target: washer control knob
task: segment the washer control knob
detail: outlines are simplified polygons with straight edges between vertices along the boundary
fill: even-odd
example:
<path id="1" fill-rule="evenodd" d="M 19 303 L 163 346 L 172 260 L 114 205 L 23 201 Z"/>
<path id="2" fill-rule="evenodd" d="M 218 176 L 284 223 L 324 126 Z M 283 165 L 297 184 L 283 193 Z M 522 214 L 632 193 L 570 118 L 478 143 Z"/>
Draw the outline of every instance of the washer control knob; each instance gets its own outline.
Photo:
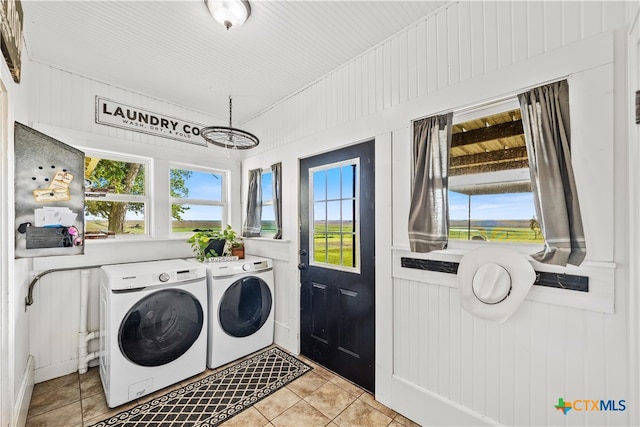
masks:
<path id="1" fill-rule="evenodd" d="M 168 273 L 161 273 L 159 276 L 159 280 L 162 282 L 167 282 L 170 278 L 170 277 Z"/>
<path id="2" fill-rule="evenodd" d="M 242 267 L 243 271 L 250 271 L 251 269 L 251 265 L 247 263 L 245 264 L 243 264 Z"/>

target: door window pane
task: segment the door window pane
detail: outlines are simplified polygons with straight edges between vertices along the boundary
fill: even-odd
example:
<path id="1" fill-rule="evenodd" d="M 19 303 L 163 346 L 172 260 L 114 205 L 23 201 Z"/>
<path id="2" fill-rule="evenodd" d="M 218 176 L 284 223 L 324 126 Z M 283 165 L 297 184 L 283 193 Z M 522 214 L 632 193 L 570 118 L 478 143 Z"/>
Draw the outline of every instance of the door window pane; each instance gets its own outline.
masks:
<path id="1" fill-rule="evenodd" d="M 313 189 L 312 193 L 314 197 L 314 200 L 326 200 L 327 196 L 326 193 L 326 175 L 325 171 L 318 171 L 313 174 L 313 178 L 311 181 L 313 185 Z"/>
<path id="2" fill-rule="evenodd" d="M 348 269 L 358 269 L 359 250 L 357 246 L 358 238 L 358 228 L 356 228 L 358 199 L 357 188 L 358 165 L 356 160 L 324 166 L 320 169 L 310 169 L 310 182 L 312 186 L 310 193 L 314 195 L 311 234 L 313 256 L 311 257 L 313 264 Z"/>

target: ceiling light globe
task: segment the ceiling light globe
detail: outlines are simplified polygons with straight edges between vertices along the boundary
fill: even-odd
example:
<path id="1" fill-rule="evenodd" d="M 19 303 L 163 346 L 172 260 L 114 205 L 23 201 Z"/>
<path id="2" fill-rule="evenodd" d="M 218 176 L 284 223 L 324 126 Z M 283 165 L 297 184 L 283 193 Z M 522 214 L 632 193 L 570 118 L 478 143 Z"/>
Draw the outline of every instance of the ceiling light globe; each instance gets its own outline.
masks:
<path id="1" fill-rule="evenodd" d="M 251 9 L 248 1 L 244 0 L 205 0 L 207 6 L 211 14 L 215 20 L 223 25 L 228 29 L 232 27 L 239 27 L 245 22 L 251 13 Z"/>

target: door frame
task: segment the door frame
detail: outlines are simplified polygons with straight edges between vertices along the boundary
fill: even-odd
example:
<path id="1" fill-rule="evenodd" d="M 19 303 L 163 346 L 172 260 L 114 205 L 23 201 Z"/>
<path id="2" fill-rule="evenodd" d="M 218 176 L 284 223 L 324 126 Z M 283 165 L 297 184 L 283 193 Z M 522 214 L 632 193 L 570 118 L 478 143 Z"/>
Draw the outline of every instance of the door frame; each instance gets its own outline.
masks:
<path id="1" fill-rule="evenodd" d="M 298 225 L 295 229 L 295 236 L 292 236 L 296 243 L 292 252 L 296 255 L 291 259 L 291 269 L 295 270 L 296 287 L 289 300 L 291 309 L 290 324 L 290 336 L 295 338 L 295 348 L 298 355 L 300 351 L 300 272 L 297 268 L 300 245 L 299 235 L 300 207 L 300 159 L 310 157 L 374 139 L 375 163 L 375 226 L 376 230 L 375 243 L 375 353 L 375 369 L 376 399 L 382 403 L 390 403 L 392 394 L 393 352 L 393 302 L 392 275 L 393 256 L 392 251 L 392 180 L 392 138 L 396 133 L 390 131 L 378 135 L 361 138 L 348 144 L 336 145 L 321 151 L 307 152 L 297 158 L 296 178 L 295 215 Z M 400 130 L 400 142 L 409 143 L 409 129 L 408 125 Z"/>

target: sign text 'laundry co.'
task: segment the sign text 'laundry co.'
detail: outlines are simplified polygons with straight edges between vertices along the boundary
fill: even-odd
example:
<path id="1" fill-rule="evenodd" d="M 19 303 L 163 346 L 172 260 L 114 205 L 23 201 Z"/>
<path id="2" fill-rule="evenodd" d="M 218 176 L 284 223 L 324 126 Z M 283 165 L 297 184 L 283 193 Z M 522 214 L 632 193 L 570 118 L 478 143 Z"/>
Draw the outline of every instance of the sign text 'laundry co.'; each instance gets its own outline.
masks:
<path id="1" fill-rule="evenodd" d="M 206 141 L 200 136 L 200 130 L 204 125 L 167 116 L 162 114 L 150 112 L 140 108 L 128 106 L 96 95 L 96 113 L 95 117 L 96 123 L 172 139 L 188 142 L 194 144 L 205 146 L 207 145 Z"/>

